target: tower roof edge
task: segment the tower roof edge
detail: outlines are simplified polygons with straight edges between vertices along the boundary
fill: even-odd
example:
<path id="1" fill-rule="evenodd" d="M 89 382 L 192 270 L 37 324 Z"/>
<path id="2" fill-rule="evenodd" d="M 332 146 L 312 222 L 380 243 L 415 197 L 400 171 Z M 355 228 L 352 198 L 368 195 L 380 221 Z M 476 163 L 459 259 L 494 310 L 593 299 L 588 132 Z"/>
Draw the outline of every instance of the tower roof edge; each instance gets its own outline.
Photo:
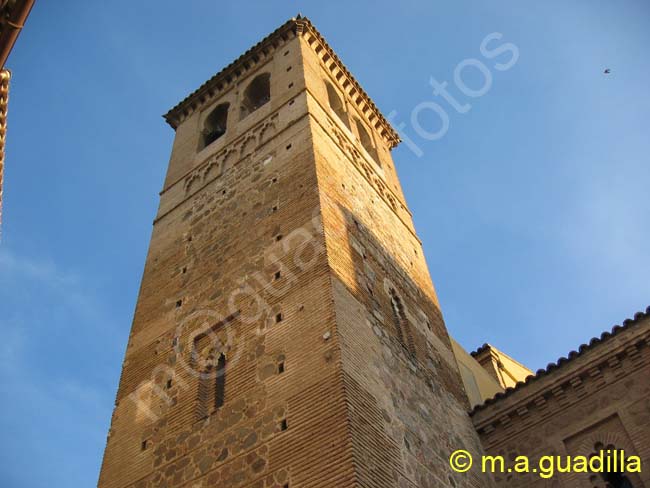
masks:
<path id="1" fill-rule="evenodd" d="M 172 128 L 176 129 L 183 120 L 197 109 L 213 98 L 215 94 L 228 86 L 261 60 L 269 50 L 273 50 L 279 45 L 284 43 L 291 37 L 310 33 L 313 38 L 322 45 L 344 74 L 350 81 L 363 100 L 376 117 L 391 148 L 397 146 L 400 141 L 399 135 L 380 111 L 369 96 L 346 67 L 322 35 L 308 18 L 299 13 L 295 17 L 291 18 L 205 82 L 198 88 L 166 113 L 163 117 Z"/>

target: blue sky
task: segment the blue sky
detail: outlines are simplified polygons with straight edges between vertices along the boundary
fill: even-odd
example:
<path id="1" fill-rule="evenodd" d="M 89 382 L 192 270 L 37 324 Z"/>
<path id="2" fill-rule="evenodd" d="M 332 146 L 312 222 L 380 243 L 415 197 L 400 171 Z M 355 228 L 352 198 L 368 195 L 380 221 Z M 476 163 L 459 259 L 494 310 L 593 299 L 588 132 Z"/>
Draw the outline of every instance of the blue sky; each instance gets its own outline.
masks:
<path id="1" fill-rule="evenodd" d="M 0 268 L 0 433 L 0 484 L 4 487 L 89 487 L 96 482 L 145 255 L 173 135 L 160 116 L 200 84 L 298 11 L 310 17 L 385 114 L 394 111 L 424 155 L 419 158 L 403 144 L 394 155 L 450 331 L 468 350 L 488 341 L 534 369 L 540 368 L 650 304 L 650 228 L 648 112 L 650 6 L 646 0 L 588 0 L 533 2 L 462 0 L 436 3 L 416 0 L 335 2 L 156 0 L 97 2 L 40 0 L 7 64 L 14 72 L 11 89 Z M 436 101 L 450 117 L 446 136 L 432 142 L 419 137 L 410 123 L 410 115 L 420 103 Z M 454 69 L 468 58 L 486 63 L 493 81 L 489 92 L 478 98 L 467 97 L 454 85 Z M 508 54 L 486 61 L 480 50 L 482 40 L 493 31 L 518 48 L 519 60 L 509 71 L 494 69 Z M 449 82 L 449 92 L 472 109 L 462 115 L 431 92 L 430 77 Z M 466 69 L 465 83 L 475 89 L 483 84 L 477 70 Z M 441 122 L 431 112 L 422 114 L 421 124 L 433 132 Z"/>

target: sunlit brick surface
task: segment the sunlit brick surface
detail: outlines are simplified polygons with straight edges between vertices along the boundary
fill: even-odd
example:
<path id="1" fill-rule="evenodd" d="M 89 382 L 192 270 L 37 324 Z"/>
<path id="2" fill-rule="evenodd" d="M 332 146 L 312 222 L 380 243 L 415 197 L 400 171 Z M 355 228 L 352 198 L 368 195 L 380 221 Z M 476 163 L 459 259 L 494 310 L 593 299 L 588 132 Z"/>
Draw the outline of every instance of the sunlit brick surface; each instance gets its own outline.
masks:
<path id="1" fill-rule="evenodd" d="M 459 448 L 480 453 L 480 443 L 466 412 L 468 407 L 429 273 L 389 153 L 398 138 L 307 19 L 290 21 L 166 116 L 177 132 L 144 272 L 99 483 L 99 487 L 401 487 L 491 487 L 491 480 L 452 473 L 447 463 L 450 452 Z M 242 118 L 240 108 L 246 87 L 260 73 L 270 73 L 270 101 Z M 203 149 L 201 131 L 212 108 L 230 102 L 226 133 Z M 218 384 L 202 386 L 196 371 L 210 368 L 220 357 L 226 365 L 222 405 L 213 403 Z M 345 108 L 334 112 L 325 82 L 333 85 Z M 359 124 L 364 126 L 371 139 L 360 140 Z"/>

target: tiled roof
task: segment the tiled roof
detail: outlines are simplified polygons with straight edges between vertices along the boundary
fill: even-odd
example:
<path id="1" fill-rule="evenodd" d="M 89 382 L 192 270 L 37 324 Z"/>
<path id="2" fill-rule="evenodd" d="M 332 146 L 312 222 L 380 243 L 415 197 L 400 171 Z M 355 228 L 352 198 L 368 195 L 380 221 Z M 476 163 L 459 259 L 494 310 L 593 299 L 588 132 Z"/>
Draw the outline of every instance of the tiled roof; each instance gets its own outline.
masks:
<path id="1" fill-rule="evenodd" d="M 491 348 L 491 345 L 487 343 L 484 343 L 483 345 L 478 348 L 474 351 L 469 354 L 473 357 L 475 357 L 479 355 L 487 350 Z"/>
<path id="2" fill-rule="evenodd" d="M 483 404 L 477 406 L 469 413 L 472 415 L 478 411 L 507 397 L 545 376 L 550 374 L 586 353 L 598 347 L 612 338 L 636 325 L 645 318 L 650 317 L 650 305 L 645 311 L 636 313 L 632 319 L 627 319 L 623 321 L 623 325 L 617 325 L 612 328 L 611 332 L 603 332 L 600 337 L 595 337 L 590 340 L 588 344 L 582 344 L 577 351 L 571 351 L 566 357 L 562 357 L 555 363 L 551 363 L 544 369 L 538 370 L 535 375 L 529 376 L 524 382 L 520 382 L 514 387 L 507 388 L 503 393 L 498 393 L 491 399 L 486 400 Z M 485 350 L 489 345 L 485 344 L 471 354 L 473 356 Z"/>

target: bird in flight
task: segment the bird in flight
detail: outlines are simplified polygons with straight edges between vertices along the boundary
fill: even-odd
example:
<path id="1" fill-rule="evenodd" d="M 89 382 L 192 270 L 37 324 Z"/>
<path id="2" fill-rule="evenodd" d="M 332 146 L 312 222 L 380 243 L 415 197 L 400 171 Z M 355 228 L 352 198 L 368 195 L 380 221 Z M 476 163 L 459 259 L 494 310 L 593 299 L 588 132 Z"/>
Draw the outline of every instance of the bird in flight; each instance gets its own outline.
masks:
<path id="1" fill-rule="evenodd" d="M 604 70 L 604 74 L 609 74 L 611 73 L 611 69 L 608 68 Z"/>

